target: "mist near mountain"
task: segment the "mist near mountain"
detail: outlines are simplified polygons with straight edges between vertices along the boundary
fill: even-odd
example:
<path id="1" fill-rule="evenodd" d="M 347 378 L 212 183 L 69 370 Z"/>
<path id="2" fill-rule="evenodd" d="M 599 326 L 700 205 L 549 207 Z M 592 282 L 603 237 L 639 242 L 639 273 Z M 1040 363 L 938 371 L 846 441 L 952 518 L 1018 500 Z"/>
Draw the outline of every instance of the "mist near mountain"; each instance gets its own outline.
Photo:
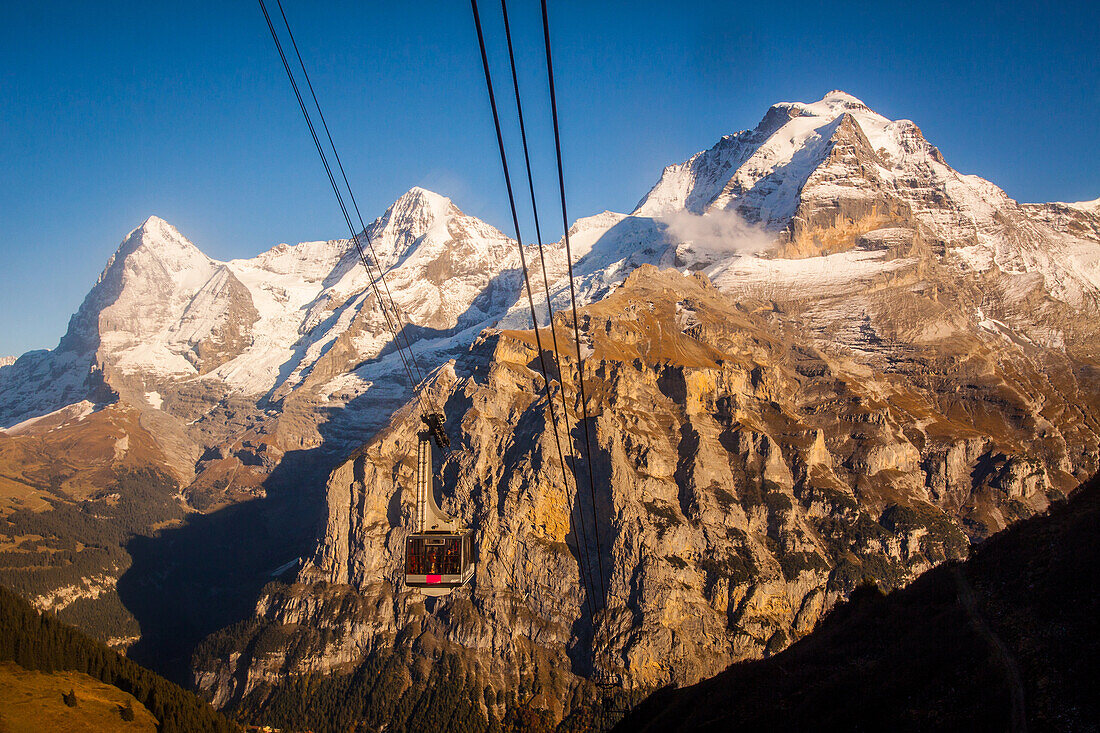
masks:
<path id="1" fill-rule="evenodd" d="M 697 214 L 684 210 L 663 215 L 658 221 L 664 224 L 670 241 L 678 244 L 677 254 L 682 258 L 700 262 L 712 262 L 734 255 L 750 255 L 764 252 L 774 244 L 774 237 L 760 227 L 749 224 L 738 212 L 723 210 Z"/>

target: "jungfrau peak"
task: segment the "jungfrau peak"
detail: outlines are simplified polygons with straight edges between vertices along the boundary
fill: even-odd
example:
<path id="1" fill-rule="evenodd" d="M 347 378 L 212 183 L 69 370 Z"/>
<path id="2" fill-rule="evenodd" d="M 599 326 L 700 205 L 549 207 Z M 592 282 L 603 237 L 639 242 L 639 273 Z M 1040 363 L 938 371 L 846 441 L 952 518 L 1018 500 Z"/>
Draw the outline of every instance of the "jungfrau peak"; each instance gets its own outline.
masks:
<path id="1" fill-rule="evenodd" d="M 437 194 L 413 187 L 365 227 L 360 242 L 379 261 L 427 380 L 420 388 L 445 407 L 454 448 L 441 465 L 443 510 L 472 524 L 479 545 L 473 585 L 430 605 L 401 583 L 401 550 L 409 525 L 417 411 L 389 332 L 351 239 L 281 244 L 254 258 L 217 263 L 155 216 L 125 239 L 54 352 L 33 352 L 0 370 L 0 426 L 41 438 L 110 418 L 172 467 L 189 507 L 206 510 L 263 496 L 276 484 L 323 514 L 301 564 L 258 597 L 253 617 L 200 649 L 194 679 L 220 705 L 247 699 L 259 709 L 297 675 L 340 674 L 364 665 L 408 667 L 443 656 L 478 694 L 476 710 L 501 718 L 510 705 L 538 706 L 559 719 L 598 694 L 588 680 L 596 667 L 634 689 L 694 681 L 735 661 L 773 654 L 810 631 L 826 611 L 866 580 L 894 588 L 1022 517 L 1041 511 L 1100 466 L 1099 216 L 1096 203 L 1017 204 L 989 181 L 954 171 L 912 121 L 887 119 L 838 90 L 814 103 L 776 103 L 757 125 L 666 169 L 630 215 L 605 211 L 571 226 L 595 465 L 578 464 L 579 478 L 595 475 L 595 501 L 561 481 L 514 240 Z M 572 343 L 563 240 L 546 246 L 560 342 Z M 573 505 L 603 543 L 599 564 L 578 536 Z M 565 388 L 571 414 L 579 411 L 572 346 L 565 353 Z M 602 564 L 604 571 L 591 612 L 580 577 Z M 407 682 L 410 691 L 448 681 L 431 678 Z"/>
<path id="2" fill-rule="evenodd" d="M 682 164 L 666 168 L 659 183 L 640 201 L 634 215 L 658 216 L 682 209 L 698 213 L 734 209 L 749 221 L 777 233 L 787 255 L 802 256 L 832 252 L 852 245 L 860 234 L 891 224 L 920 228 L 929 237 L 959 248 L 961 255 L 980 268 L 989 267 L 997 257 L 1019 263 L 1029 257 L 1012 247 L 1045 237 L 1016 215 L 1019 207 L 997 187 L 977 177 L 961 175 L 949 167 L 938 150 L 924 139 L 916 125 L 908 120 L 892 121 L 868 109 L 859 99 L 836 90 L 813 104 L 783 103 L 773 106 L 754 130 L 735 133 Z M 1005 230 L 1016 223 L 1018 230 Z"/>

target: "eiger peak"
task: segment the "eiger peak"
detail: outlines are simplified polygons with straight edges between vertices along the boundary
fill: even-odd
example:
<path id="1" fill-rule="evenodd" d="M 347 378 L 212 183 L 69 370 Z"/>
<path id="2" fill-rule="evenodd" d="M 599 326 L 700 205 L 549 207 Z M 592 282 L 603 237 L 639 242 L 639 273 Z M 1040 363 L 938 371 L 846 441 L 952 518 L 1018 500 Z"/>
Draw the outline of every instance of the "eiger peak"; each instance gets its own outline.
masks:
<path id="1" fill-rule="evenodd" d="M 177 274 L 182 274 L 186 271 L 195 268 L 205 271 L 215 264 L 211 259 L 167 221 L 155 215 L 151 215 L 138 227 L 131 231 L 113 256 L 112 262 L 128 258 L 140 251 L 145 251 L 153 255 L 168 270 Z"/>
<path id="2" fill-rule="evenodd" d="M 127 239 L 138 237 L 143 244 L 156 247 L 167 246 L 183 249 L 198 248 L 174 226 L 170 223 L 156 215 L 150 215 L 140 226 L 136 228 L 128 235 Z"/>

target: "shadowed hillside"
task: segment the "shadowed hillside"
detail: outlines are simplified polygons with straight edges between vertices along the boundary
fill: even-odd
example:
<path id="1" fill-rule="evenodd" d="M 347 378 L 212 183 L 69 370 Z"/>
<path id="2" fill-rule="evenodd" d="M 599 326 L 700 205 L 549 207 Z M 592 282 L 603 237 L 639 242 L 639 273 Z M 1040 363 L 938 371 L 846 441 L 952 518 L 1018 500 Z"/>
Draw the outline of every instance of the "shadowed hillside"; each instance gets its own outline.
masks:
<path id="1" fill-rule="evenodd" d="M 1096 589 L 1100 573 L 1100 480 L 1094 477 L 1068 500 L 1054 504 L 1048 514 L 1027 520 L 983 543 L 967 562 L 936 567 L 906 588 L 884 596 L 868 586 L 830 614 L 817 631 L 780 654 L 765 660 L 739 664 L 712 678 L 686 688 L 658 690 L 616 727 L 616 731 L 760 730 L 1100 730 L 1100 707 L 1094 694 L 1100 675 L 1100 642 L 1095 628 L 1100 606 Z"/>
<path id="2" fill-rule="evenodd" d="M 2 686 L 18 685 L 33 698 L 46 698 L 61 679 L 71 691 L 80 682 L 81 692 L 76 694 L 76 707 L 80 707 L 80 698 L 85 698 L 84 710 L 69 717 L 57 710 L 40 721 L 84 719 L 106 700 L 128 701 L 127 693 L 137 701 L 141 721 L 147 723 L 150 713 L 158 721 L 157 730 L 162 733 L 179 732 L 229 733 L 240 728 L 192 694 L 50 616 L 38 612 L 25 601 L 0 585 L 0 662 L 15 662 L 3 667 Z M 21 730 L 19 711 L 4 703 L 5 714 L 16 715 L 14 719 L 0 718 L 0 730 Z M 64 730 L 68 728 L 46 725 L 45 730 Z M 98 701 L 94 703 L 89 696 L 88 690 L 93 690 Z M 41 675 L 29 674 L 23 670 L 32 670 L 48 673 Z M 118 690 L 104 691 L 105 685 Z M 69 671 L 76 674 L 49 674 Z M 105 684 L 97 687 L 95 681 Z"/>

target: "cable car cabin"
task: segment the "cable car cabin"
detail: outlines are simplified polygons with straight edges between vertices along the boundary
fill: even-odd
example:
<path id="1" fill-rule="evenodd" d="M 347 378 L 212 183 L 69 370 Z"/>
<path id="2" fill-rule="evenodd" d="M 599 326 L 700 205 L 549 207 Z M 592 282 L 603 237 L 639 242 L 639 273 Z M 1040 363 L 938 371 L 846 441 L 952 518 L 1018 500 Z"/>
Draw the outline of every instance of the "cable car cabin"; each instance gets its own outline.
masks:
<path id="1" fill-rule="evenodd" d="M 410 535 L 406 540 L 405 567 L 405 582 L 408 586 L 418 588 L 426 595 L 442 595 L 463 585 L 471 579 L 474 571 L 472 534 L 468 531 L 458 532 L 429 532 Z"/>
<path id="2" fill-rule="evenodd" d="M 418 459 L 416 481 L 416 530 L 407 537 L 405 552 L 405 584 L 429 596 L 445 595 L 470 581 L 474 573 L 473 538 L 470 530 L 460 527 L 456 519 L 442 512 L 434 497 L 434 481 L 431 458 L 431 444 L 434 439 L 443 448 L 448 442 L 443 429 L 442 415 L 435 413 L 421 416 L 429 428 L 418 433 Z"/>

